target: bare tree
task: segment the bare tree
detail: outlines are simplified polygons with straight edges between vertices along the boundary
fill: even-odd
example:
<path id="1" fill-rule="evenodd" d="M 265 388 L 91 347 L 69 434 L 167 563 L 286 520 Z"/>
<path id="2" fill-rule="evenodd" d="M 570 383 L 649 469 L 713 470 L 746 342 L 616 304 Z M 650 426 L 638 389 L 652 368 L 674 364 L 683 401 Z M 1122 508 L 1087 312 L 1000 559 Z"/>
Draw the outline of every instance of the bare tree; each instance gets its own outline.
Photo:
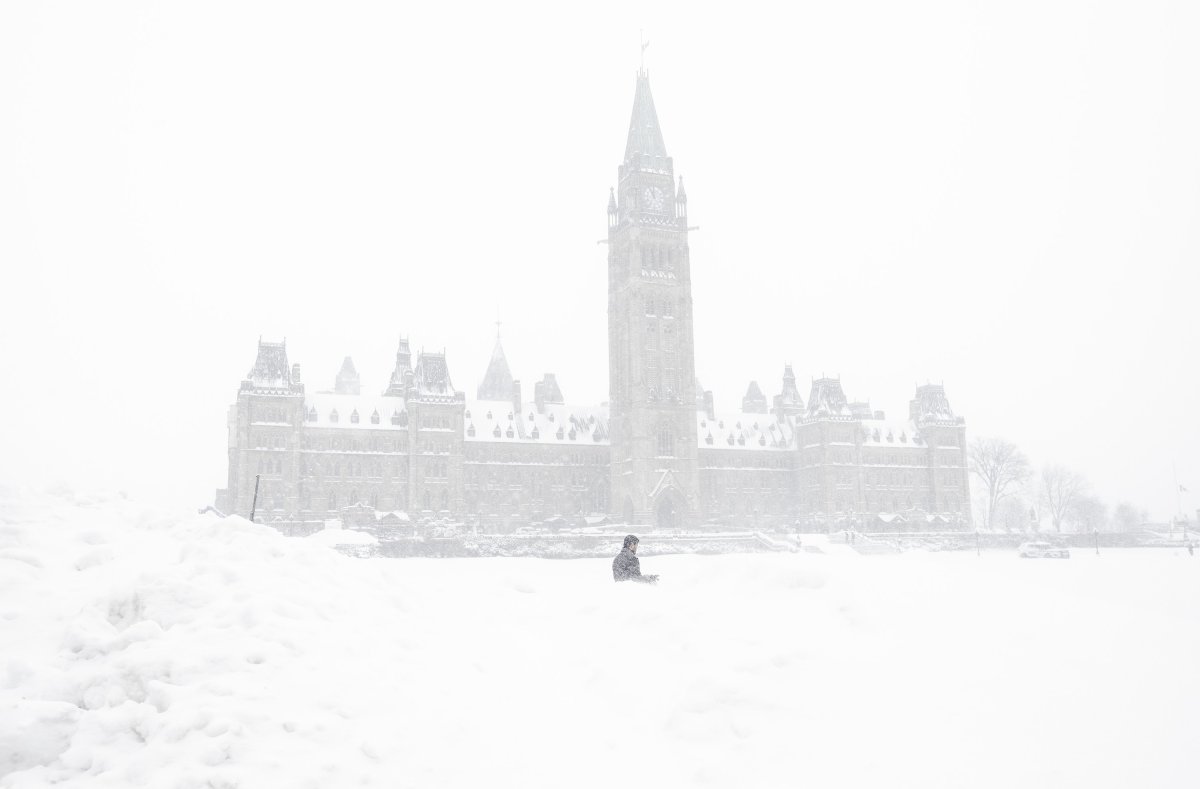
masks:
<path id="1" fill-rule="evenodd" d="M 1008 532 L 1024 532 L 1030 530 L 1031 501 L 1023 491 L 1006 497 L 997 503 L 994 521 Z"/>
<path id="2" fill-rule="evenodd" d="M 1105 531 L 1108 525 L 1109 520 L 1107 507 L 1097 496 L 1085 493 L 1079 496 L 1071 508 L 1070 518 L 1080 532 Z"/>
<path id="3" fill-rule="evenodd" d="M 1144 510 L 1140 510 L 1131 503 L 1127 502 L 1121 502 L 1116 507 L 1113 514 L 1113 519 L 1118 530 L 1125 532 L 1135 531 L 1148 520 L 1148 515 Z"/>
<path id="4" fill-rule="evenodd" d="M 1074 507 L 1087 490 L 1087 483 L 1081 475 L 1060 465 L 1048 465 L 1042 468 L 1040 481 L 1041 485 L 1040 495 L 1045 508 L 1049 512 L 1056 532 L 1060 532 L 1063 523 L 1073 511 Z"/>
<path id="5" fill-rule="evenodd" d="M 984 484 L 986 499 L 986 509 L 985 516 L 988 527 L 992 529 L 996 520 L 997 508 L 1001 501 L 1015 492 L 1030 477 L 1031 469 L 1027 458 L 1014 444 L 999 438 L 975 438 L 969 446 L 969 458 L 970 470 Z"/>

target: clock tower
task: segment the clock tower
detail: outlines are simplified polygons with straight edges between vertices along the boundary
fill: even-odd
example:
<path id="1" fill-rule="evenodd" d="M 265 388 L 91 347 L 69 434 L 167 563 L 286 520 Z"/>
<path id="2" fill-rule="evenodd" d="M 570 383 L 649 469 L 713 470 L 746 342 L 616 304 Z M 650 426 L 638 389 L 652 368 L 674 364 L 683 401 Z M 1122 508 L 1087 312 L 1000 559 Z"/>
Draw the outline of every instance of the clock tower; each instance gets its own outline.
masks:
<path id="1" fill-rule="evenodd" d="M 667 153 L 645 70 L 639 72 L 623 164 L 618 167 L 617 187 L 610 192 L 608 212 L 608 302 L 610 382 L 611 504 L 615 514 L 630 522 L 667 529 L 693 522 L 698 516 L 696 398 L 686 196 L 681 178 L 676 185 L 672 160 Z"/>

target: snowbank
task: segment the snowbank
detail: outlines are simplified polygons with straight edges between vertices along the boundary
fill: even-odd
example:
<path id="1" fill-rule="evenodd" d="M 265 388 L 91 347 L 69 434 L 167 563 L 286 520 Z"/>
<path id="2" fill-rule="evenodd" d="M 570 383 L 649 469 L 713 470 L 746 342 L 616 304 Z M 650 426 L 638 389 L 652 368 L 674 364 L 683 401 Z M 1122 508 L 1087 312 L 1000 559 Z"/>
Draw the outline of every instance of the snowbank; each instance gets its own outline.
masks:
<path id="1" fill-rule="evenodd" d="M 314 543 L 328 546 L 351 545 L 374 546 L 379 544 L 378 539 L 372 535 L 365 532 L 350 529 L 328 527 L 303 538 Z"/>
<path id="2" fill-rule="evenodd" d="M 1175 551 L 1125 551 L 1055 562 L 1019 561 L 1011 554 L 910 554 L 874 557 L 818 553 L 647 557 L 642 567 L 665 578 L 660 586 L 613 585 L 607 560 L 354 560 L 312 538 L 288 538 L 240 519 L 148 512 L 120 499 L 37 498 L 0 490 L 0 786 L 304 787 L 659 786 L 1109 787 L 1194 785 L 1191 746 L 1200 734 L 1200 683 L 1191 667 L 1200 656 L 1200 618 L 1194 601 L 1200 564 Z"/>

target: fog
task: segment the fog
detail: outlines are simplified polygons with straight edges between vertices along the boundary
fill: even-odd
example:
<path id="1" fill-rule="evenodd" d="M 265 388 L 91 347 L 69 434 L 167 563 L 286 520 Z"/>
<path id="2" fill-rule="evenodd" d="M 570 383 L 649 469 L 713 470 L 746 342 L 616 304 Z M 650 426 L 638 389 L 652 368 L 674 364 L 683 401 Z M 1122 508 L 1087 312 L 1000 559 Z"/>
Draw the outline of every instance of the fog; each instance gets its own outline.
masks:
<path id="1" fill-rule="evenodd" d="M 1011 3 L 994 6 L 871 3 L 715 10 L 608 3 L 580 10 L 396 5 L 7 3 L 0 10 L 0 363 L 0 475 L 9 482 L 90 484 L 187 505 L 209 503 L 226 476 L 226 410 L 254 359 L 257 338 L 284 339 L 308 386 L 329 388 L 344 356 L 352 355 L 367 392 L 385 388 L 400 334 L 417 350 L 445 348 L 455 387 L 472 393 L 487 365 L 498 316 L 513 376 L 529 382 L 555 371 L 568 403 L 607 401 L 605 204 L 622 155 L 642 36 L 666 145 L 689 189 L 697 375 L 722 407 L 735 407 L 752 378 L 772 396 L 787 361 L 807 394 L 808 376 L 840 375 L 848 394 L 901 417 L 916 383 L 941 382 L 971 436 L 1005 436 L 1039 463 L 1059 461 L 1085 474 L 1106 503 L 1129 499 L 1161 518 L 1175 510 L 1175 481 L 1200 492 L 1196 274 L 1200 250 L 1200 107 L 1195 103 L 1200 11 L 1194 4 Z"/>

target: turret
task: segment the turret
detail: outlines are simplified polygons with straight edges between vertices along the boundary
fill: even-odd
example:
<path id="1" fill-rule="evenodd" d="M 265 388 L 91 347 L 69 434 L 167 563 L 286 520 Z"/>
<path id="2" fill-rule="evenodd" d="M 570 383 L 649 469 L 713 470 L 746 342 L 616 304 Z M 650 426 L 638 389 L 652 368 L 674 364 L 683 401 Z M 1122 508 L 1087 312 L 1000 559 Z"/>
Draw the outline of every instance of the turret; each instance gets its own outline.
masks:
<path id="1" fill-rule="evenodd" d="M 742 401 L 742 411 L 746 413 L 767 413 L 767 400 L 756 381 L 752 380 L 750 383 Z"/>
<path id="2" fill-rule="evenodd" d="M 477 398 L 481 400 L 507 400 L 511 394 L 513 386 L 513 379 L 498 335 L 491 356 L 486 372 L 477 389 Z"/>
<path id="3" fill-rule="evenodd" d="M 412 385 L 413 378 L 410 347 L 407 338 L 400 337 L 394 370 L 391 375 L 388 388 L 384 392 L 384 396 L 404 397 Z"/>
<path id="4" fill-rule="evenodd" d="M 796 384 L 796 379 L 790 364 L 785 364 L 783 376 L 781 393 L 774 398 L 774 411 L 779 418 L 803 414 L 804 406 L 803 401 Z"/>
<path id="5" fill-rule="evenodd" d="M 351 357 L 347 356 L 344 360 L 341 369 L 337 375 L 335 381 L 335 392 L 339 394 L 344 394 L 359 395 L 361 390 L 359 378 Z"/>

